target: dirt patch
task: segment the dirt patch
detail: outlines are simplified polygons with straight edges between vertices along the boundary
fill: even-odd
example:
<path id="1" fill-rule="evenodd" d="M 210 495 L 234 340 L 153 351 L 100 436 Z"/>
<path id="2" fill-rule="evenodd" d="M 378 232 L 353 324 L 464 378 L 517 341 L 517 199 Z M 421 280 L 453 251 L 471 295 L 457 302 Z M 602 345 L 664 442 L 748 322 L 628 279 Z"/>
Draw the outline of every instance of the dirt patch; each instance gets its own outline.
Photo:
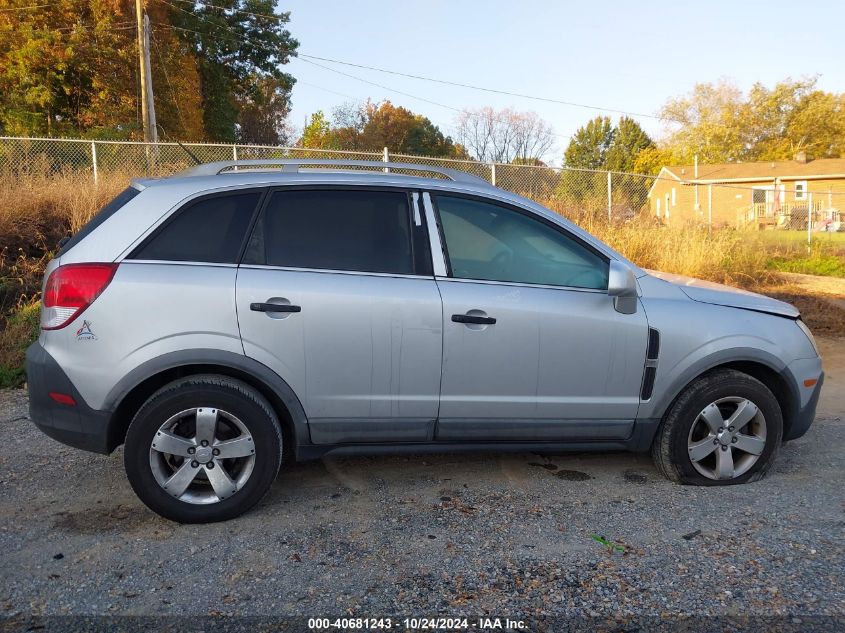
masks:
<path id="1" fill-rule="evenodd" d="M 556 477 L 569 481 L 586 481 L 593 478 L 588 474 L 580 471 L 572 470 L 565 470 L 560 470 L 554 473 Z"/>
<path id="2" fill-rule="evenodd" d="M 62 511 L 54 514 L 53 525 L 54 529 L 80 534 L 100 534 L 107 531 L 133 532 L 143 532 L 147 538 L 160 539 L 166 538 L 172 534 L 173 527 L 161 519 L 136 507 L 132 507 L 119 504 L 115 506 L 81 510 L 77 511 Z"/>
<path id="3" fill-rule="evenodd" d="M 822 336 L 841 337 L 845 336 L 845 309 L 834 296 L 812 295 L 804 293 L 801 289 L 792 287 L 772 289 L 765 293 L 772 297 L 795 305 L 801 313 L 803 319 L 815 335 Z"/>

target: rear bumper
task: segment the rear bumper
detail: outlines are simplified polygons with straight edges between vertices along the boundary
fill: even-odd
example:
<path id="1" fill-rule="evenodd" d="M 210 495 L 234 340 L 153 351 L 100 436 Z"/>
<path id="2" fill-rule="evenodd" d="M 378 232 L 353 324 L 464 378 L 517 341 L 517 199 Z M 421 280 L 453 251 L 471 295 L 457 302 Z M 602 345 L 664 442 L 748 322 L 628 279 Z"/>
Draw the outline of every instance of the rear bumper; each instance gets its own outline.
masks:
<path id="1" fill-rule="evenodd" d="M 95 410 L 89 407 L 58 364 L 39 342 L 35 342 L 27 349 L 26 360 L 27 386 L 29 395 L 29 417 L 40 430 L 53 439 L 73 447 L 104 454 L 109 454 L 114 447 L 109 437 L 111 412 Z M 62 404 L 53 400 L 49 395 L 50 391 L 69 395 L 76 401 L 75 405 Z"/>

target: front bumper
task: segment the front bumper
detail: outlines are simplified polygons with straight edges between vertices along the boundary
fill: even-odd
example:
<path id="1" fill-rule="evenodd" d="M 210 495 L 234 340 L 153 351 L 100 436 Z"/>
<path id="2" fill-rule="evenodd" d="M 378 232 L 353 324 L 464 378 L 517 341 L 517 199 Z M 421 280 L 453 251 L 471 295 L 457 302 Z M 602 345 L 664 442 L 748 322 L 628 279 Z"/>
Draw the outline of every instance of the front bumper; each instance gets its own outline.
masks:
<path id="1" fill-rule="evenodd" d="M 802 406 L 799 405 L 797 412 L 788 428 L 784 432 L 783 441 L 787 441 L 799 438 L 805 434 L 814 420 L 822 386 L 824 379 L 824 372 L 821 372 L 819 376 L 818 381 L 808 399 Z"/>
<path id="2" fill-rule="evenodd" d="M 29 417 L 40 430 L 53 439 L 73 447 L 104 454 L 110 453 L 114 446 L 109 435 L 111 412 L 95 410 L 89 407 L 54 358 L 36 341 L 27 349 L 26 360 L 27 385 L 29 396 Z M 50 391 L 71 395 L 77 404 L 71 405 L 58 403 L 49 396 Z"/>

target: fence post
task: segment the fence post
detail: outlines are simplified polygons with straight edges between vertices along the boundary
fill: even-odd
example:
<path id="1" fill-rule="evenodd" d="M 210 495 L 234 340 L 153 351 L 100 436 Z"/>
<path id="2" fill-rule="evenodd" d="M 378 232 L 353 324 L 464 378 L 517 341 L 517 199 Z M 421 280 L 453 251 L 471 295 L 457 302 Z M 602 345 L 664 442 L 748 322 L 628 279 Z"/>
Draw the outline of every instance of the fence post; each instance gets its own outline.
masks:
<path id="1" fill-rule="evenodd" d="M 96 143 L 93 140 L 91 143 L 92 164 L 93 170 L 93 176 L 94 184 L 97 185 L 98 183 L 98 171 Z"/>
<path id="2" fill-rule="evenodd" d="M 496 166 L 495 162 L 494 162 L 490 164 L 491 172 L 491 184 L 496 187 Z"/>
<path id="3" fill-rule="evenodd" d="M 808 249 L 811 244 L 812 232 L 812 192 L 807 193 L 808 219 L 808 232 L 807 237 Z"/>
<path id="4" fill-rule="evenodd" d="M 611 173 L 609 170 L 607 173 L 607 197 L 608 201 L 607 205 L 608 213 L 608 221 L 612 223 L 612 190 Z"/>
<path id="5" fill-rule="evenodd" d="M 389 155 L 389 151 L 387 147 L 384 147 L 383 150 L 383 159 L 382 157 L 383 162 L 388 163 L 390 160 Z M 382 170 L 386 173 L 389 173 L 389 168 L 386 167 Z"/>
<path id="6" fill-rule="evenodd" d="M 708 184 L 708 231 L 712 233 L 712 184 Z"/>
<path id="7" fill-rule="evenodd" d="M 232 146 L 233 156 L 233 160 L 237 162 L 238 158 L 237 146 L 235 145 Z"/>

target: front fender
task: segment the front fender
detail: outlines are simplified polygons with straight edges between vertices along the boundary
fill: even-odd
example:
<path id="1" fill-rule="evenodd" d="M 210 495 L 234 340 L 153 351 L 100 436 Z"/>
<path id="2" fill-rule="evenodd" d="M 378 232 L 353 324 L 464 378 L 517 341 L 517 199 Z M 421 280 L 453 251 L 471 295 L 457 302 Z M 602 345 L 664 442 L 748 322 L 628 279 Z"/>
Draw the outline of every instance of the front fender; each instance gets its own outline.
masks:
<path id="1" fill-rule="evenodd" d="M 782 358 L 772 351 L 746 345 L 727 346 L 721 349 L 711 349 L 715 343 L 711 342 L 689 354 L 673 365 L 665 367 L 659 363 L 652 399 L 641 404 L 639 418 L 662 418 L 670 406 L 685 388 L 698 377 L 713 369 L 730 363 L 749 362 L 760 364 L 786 378 L 787 367 Z M 790 387 L 790 401 L 794 401 L 799 395 L 790 374 L 789 379 L 783 381 Z M 731 345 L 738 342 L 734 340 Z"/>

